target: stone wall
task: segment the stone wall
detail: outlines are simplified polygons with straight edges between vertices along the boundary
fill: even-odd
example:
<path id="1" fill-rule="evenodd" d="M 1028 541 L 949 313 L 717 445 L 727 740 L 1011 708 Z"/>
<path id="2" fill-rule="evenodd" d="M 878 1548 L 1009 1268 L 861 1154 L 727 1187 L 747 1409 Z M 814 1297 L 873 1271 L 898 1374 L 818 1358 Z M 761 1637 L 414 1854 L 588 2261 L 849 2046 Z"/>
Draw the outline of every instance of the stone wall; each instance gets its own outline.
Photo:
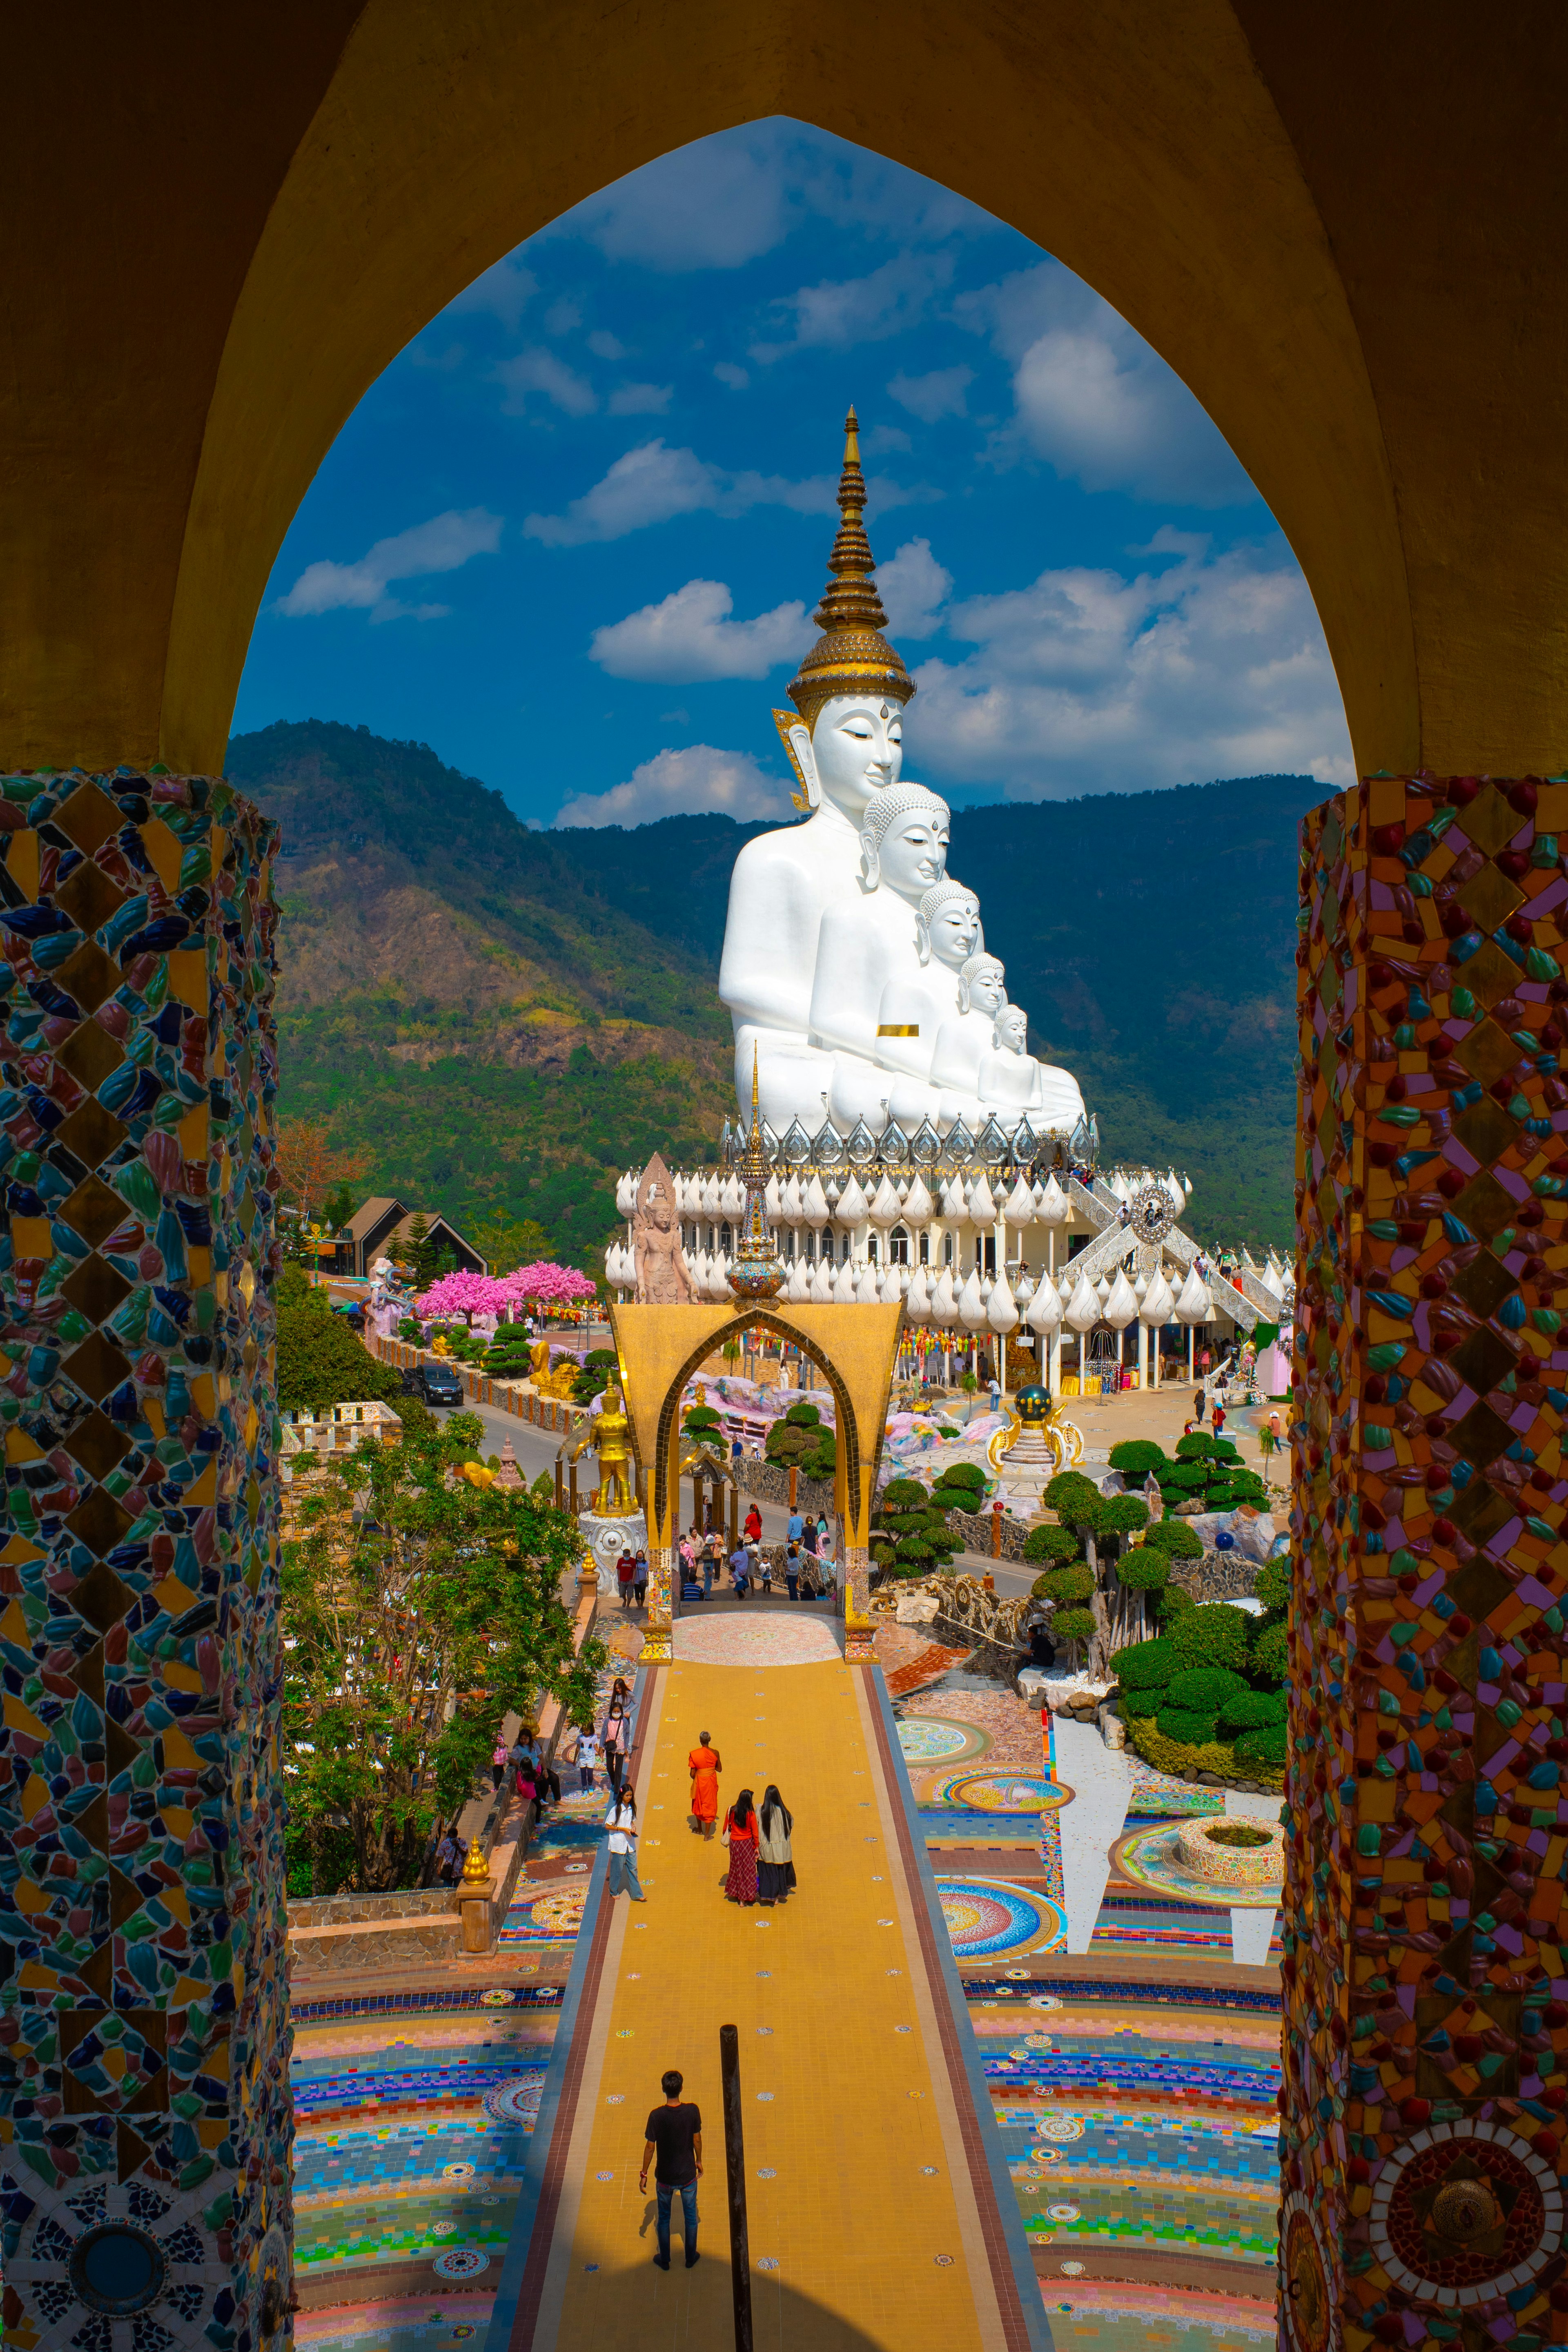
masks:
<path id="1" fill-rule="evenodd" d="M 988 1509 L 976 1514 L 955 1510 L 948 1512 L 948 1525 L 961 1549 L 991 1558 L 994 1514 Z M 1006 1512 L 1002 1515 L 1000 1559 L 1022 1563 L 1029 1528 Z"/>
<path id="2" fill-rule="evenodd" d="M 1204 1603 L 1249 1597 L 1254 1594 L 1260 1564 L 1238 1551 L 1227 1553 L 1207 1552 L 1202 1559 L 1172 1561 L 1170 1582 L 1187 1593 L 1196 1602 Z"/>
<path id="3" fill-rule="evenodd" d="M 290 1934 L 297 1930 L 372 1922 L 382 1924 L 437 1915 L 452 1907 L 452 1889 L 444 1886 L 377 1894 L 339 1894 L 328 1896 L 291 1899 L 287 1906 Z"/>
<path id="4" fill-rule="evenodd" d="M 789 1500 L 789 1473 L 787 1467 L 747 1455 L 737 1465 L 742 1489 L 758 1500 L 787 1507 Z M 831 1526 L 835 1509 L 832 1482 L 814 1480 L 797 1475 L 797 1503 L 802 1513 L 824 1514 Z"/>
<path id="5" fill-rule="evenodd" d="M 174 2343 L 159 2318 L 112 2321 L 84 2309 L 64 2252 L 107 2187 L 110 2226 L 127 2240 L 102 2265 L 177 2265 L 179 2307 L 163 2310 L 181 2344 L 261 2344 L 264 2301 L 287 2303 L 292 2220 L 282 1807 L 275 1777 L 280 1707 L 276 1399 L 273 1389 L 276 1037 L 273 1021 L 275 827 L 219 779 L 122 770 L 0 777 L 0 857 L 5 864 L 5 984 L 14 1044 L 0 1102 L 6 1139 L 9 1243 L 0 1277 L 0 1339 L 11 1366 L 4 1586 L 16 1685 L 0 1735 L 0 1837 L 10 1864 L 0 1895 L 11 2073 L 0 2186 L 15 2233 L 7 2248 L 5 2333 L 20 2344 Z"/>

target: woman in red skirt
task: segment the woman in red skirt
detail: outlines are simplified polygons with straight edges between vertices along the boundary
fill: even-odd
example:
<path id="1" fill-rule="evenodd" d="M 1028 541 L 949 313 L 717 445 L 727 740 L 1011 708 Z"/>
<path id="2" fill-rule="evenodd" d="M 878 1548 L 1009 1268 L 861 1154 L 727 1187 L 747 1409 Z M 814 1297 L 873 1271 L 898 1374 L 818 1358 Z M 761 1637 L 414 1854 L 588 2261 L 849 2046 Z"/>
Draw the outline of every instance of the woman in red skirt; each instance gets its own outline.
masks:
<path id="1" fill-rule="evenodd" d="M 729 1867 L 725 1887 L 726 1898 L 747 1906 L 755 1904 L 758 1895 L 758 1820 L 749 1789 L 741 1790 L 726 1817 L 723 1834 L 729 1849 Z"/>

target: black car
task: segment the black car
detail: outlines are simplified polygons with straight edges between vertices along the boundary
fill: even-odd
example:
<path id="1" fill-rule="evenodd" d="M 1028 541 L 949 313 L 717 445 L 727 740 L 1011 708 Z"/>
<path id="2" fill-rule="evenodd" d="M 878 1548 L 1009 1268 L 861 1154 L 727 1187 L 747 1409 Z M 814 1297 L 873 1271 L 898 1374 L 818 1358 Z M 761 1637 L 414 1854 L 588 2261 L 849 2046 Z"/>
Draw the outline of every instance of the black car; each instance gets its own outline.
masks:
<path id="1" fill-rule="evenodd" d="M 403 1391 L 420 1398 L 428 1407 L 461 1406 L 465 1401 L 465 1391 L 461 1378 L 453 1367 L 437 1362 L 423 1364 L 403 1375 Z"/>

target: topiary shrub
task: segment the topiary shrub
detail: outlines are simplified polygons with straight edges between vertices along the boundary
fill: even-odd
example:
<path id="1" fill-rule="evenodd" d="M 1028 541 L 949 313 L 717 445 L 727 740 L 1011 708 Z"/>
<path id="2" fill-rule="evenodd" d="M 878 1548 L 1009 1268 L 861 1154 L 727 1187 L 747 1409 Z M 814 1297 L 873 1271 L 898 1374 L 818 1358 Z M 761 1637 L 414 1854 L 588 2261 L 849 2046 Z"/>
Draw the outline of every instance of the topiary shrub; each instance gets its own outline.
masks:
<path id="1" fill-rule="evenodd" d="M 1124 1717 L 1128 1718 L 1138 1717 L 1154 1718 L 1164 1703 L 1164 1691 L 1160 1688 L 1138 1688 L 1130 1690 L 1123 1689 L 1119 1704 Z"/>
<path id="2" fill-rule="evenodd" d="M 944 1508 L 956 1507 L 970 1512 L 978 1510 L 984 1499 L 986 1482 L 984 1474 L 976 1464 L 956 1463 L 942 1469 L 933 1491 L 932 1500 Z"/>
<path id="3" fill-rule="evenodd" d="M 1096 1627 L 1092 1612 L 1086 1608 L 1072 1607 L 1057 1611 L 1053 1617 L 1051 1630 L 1055 1636 L 1069 1643 L 1086 1643 L 1094 1637 Z"/>
<path id="4" fill-rule="evenodd" d="M 1167 1630 L 1178 1615 L 1188 1613 L 1197 1605 L 1185 1590 L 1173 1583 L 1166 1586 L 1156 1597 L 1155 1606 L 1161 1624 Z"/>
<path id="5" fill-rule="evenodd" d="M 1254 1675 L 1280 1686 L 1285 1685 L 1289 1670 L 1288 1629 L 1282 1621 L 1266 1625 L 1255 1640 L 1250 1663 Z"/>
<path id="6" fill-rule="evenodd" d="M 1156 1769 L 1174 1777 L 1193 1779 L 1207 1772 L 1222 1780 L 1248 1779 L 1275 1791 L 1283 1788 L 1283 1759 L 1273 1764 L 1258 1755 L 1241 1757 L 1237 1747 L 1217 1737 L 1197 1744 L 1174 1739 L 1162 1733 L 1155 1718 L 1128 1715 L 1128 1741 L 1137 1754 Z M 1267 1741 L 1273 1737 L 1276 1727 L 1242 1735 L 1245 1741 Z"/>
<path id="7" fill-rule="evenodd" d="M 1032 1589 L 1034 1597 L 1049 1600 L 1058 1604 L 1083 1603 L 1091 1599 L 1094 1590 L 1094 1577 L 1085 1563 L 1072 1562 L 1057 1567 L 1040 1577 Z"/>
<path id="8" fill-rule="evenodd" d="M 484 1358 L 484 1368 L 487 1375 L 509 1381 L 521 1381 L 531 1371 L 532 1338 L 524 1325 L 499 1324 Z"/>
<path id="9" fill-rule="evenodd" d="M 922 1575 L 951 1559 L 955 1549 L 943 1509 L 935 1507 L 924 1486 L 916 1480 L 897 1477 L 886 1485 L 872 1514 L 872 1556 L 883 1570 L 891 1568 L 904 1575 Z"/>
<path id="10" fill-rule="evenodd" d="M 1202 1541 L 1185 1520 L 1166 1517 L 1148 1528 L 1144 1543 L 1163 1551 L 1171 1559 L 1195 1559 L 1203 1557 Z"/>
<path id="11" fill-rule="evenodd" d="M 1046 1486 L 1042 1498 L 1047 1507 L 1055 1512 L 1062 1525 L 1097 1529 L 1103 1499 L 1093 1483 L 1081 1473 L 1068 1471 L 1056 1474 Z"/>
<path id="12" fill-rule="evenodd" d="M 1155 1591 L 1163 1590 L 1169 1579 L 1169 1556 L 1162 1549 L 1155 1548 L 1145 1542 L 1123 1553 L 1116 1563 L 1116 1571 L 1119 1582 L 1129 1591 Z"/>
<path id="13" fill-rule="evenodd" d="M 1264 1780 L 1269 1774 L 1279 1773 L 1282 1785 L 1282 1770 L 1288 1758 L 1288 1732 L 1285 1724 L 1280 1723 L 1247 1729 L 1235 1741 L 1235 1753 L 1239 1765 L 1248 1768 L 1248 1776 Z"/>
<path id="14" fill-rule="evenodd" d="M 1186 1668 L 1174 1675 L 1166 1689 L 1170 1706 L 1218 1717 L 1230 1699 L 1253 1696 L 1242 1677 L 1226 1669 Z"/>
<path id="15" fill-rule="evenodd" d="M 1254 1587 L 1254 1593 L 1269 1612 L 1283 1612 L 1288 1607 L 1291 1585 L 1290 1565 L 1288 1559 L 1276 1560 L 1270 1559 L 1258 1572 Z"/>
<path id="16" fill-rule="evenodd" d="M 1124 1440 L 1113 1446 L 1108 1455 L 1109 1466 L 1124 1475 L 1142 1482 L 1152 1473 L 1157 1474 L 1168 1466 L 1167 1456 L 1158 1444 L 1146 1440 Z"/>
<path id="17" fill-rule="evenodd" d="M 382 1401 L 399 1411 L 403 1403 L 401 1371 L 370 1355 L 343 1318 L 331 1312 L 327 1289 L 304 1286 L 289 1297 L 280 1282 L 276 1324 L 277 1402 L 283 1409 L 319 1409 L 347 1402 Z"/>
<path id="18" fill-rule="evenodd" d="M 1181 1667 L 1173 1643 L 1162 1637 L 1125 1646 L 1116 1654 L 1115 1664 L 1119 1682 L 1124 1690 L 1144 1687 L 1165 1687 Z"/>
<path id="19" fill-rule="evenodd" d="M 815 1478 L 831 1477 L 837 1459 L 834 1431 L 823 1423 L 818 1408 L 808 1403 L 797 1403 L 769 1427 L 765 1444 L 766 1459 L 786 1468 L 793 1465 L 804 1475 Z"/>
<path id="20" fill-rule="evenodd" d="M 1099 1498 L 1099 1517 L 1095 1531 L 1100 1538 L 1123 1538 L 1142 1532 L 1148 1526 L 1149 1513 L 1147 1504 L 1139 1496 L 1125 1494 Z"/>
<path id="21" fill-rule="evenodd" d="M 1203 1746 L 1216 1741 L 1217 1721 L 1215 1713 L 1176 1707 L 1170 1705 L 1167 1699 L 1158 1709 L 1156 1724 L 1161 1736 L 1184 1745 Z"/>
<path id="22" fill-rule="evenodd" d="M 1182 1666 L 1219 1666 L 1238 1673 L 1248 1665 L 1251 1622 L 1249 1613 L 1224 1602 L 1199 1605 L 1183 1613 L 1172 1626 L 1169 1637 Z"/>
<path id="23" fill-rule="evenodd" d="M 1070 1528 L 1043 1525 L 1031 1530 L 1025 1542 L 1023 1556 L 1026 1562 L 1048 1561 L 1060 1562 L 1080 1557 L 1080 1540 Z"/>
<path id="24" fill-rule="evenodd" d="M 614 1349 L 597 1349 L 589 1350 L 573 1382 L 572 1401 L 580 1405 L 588 1404 L 619 1376 L 618 1358 Z"/>
<path id="25" fill-rule="evenodd" d="M 682 1425 L 683 1431 L 706 1444 L 712 1441 L 716 1444 L 719 1441 L 722 1431 L 721 1415 L 713 1407 L 703 1405 L 691 1407 L 683 1417 Z"/>
<path id="26" fill-rule="evenodd" d="M 1285 1700 L 1281 1694 L 1248 1689 L 1233 1696 L 1221 1706 L 1218 1717 L 1220 1729 L 1228 1737 L 1236 1738 L 1243 1732 L 1270 1726 L 1282 1725 L 1286 1718 Z"/>

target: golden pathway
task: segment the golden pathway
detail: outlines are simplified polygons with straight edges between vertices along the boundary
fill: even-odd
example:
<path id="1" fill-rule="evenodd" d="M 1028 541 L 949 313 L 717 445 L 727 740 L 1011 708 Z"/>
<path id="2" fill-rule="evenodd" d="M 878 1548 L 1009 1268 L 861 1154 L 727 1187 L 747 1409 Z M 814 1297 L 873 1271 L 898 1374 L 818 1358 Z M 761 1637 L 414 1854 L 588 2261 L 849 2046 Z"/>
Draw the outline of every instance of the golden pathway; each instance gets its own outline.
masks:
<path id="1" fill-rule="evenodd" d="M 1050 2344 L 1039 2294 L 1003 2168 L 994 2173 L 977 2096 L 967 2022 L 945 1978 L 946 1941 L 904 1809 L 880 1675 L 834 1663 L 759 1666 L 677 1663 L 645 1679 L 636 1767 L 646 1906 L 602 1897 L 580 1940 L 569 2053 L 534 2139 L 538 2200 L 530 2238 L 526 2199 L 492 2324 L 488 2352 L 622 2352 L 628 2344 L 681 2352 L 723 2352 L 734 2340 L 718 2033 L 727 2021 L 739 2031 L 755 2339 L 760 2352 L 847 2352 L 871 2345 L 905 2352 L 1023 2352 Z M 722 1898 L 727 1852 L 688 1831 L 686 1756 L 705 1729 L 722 1756 L 721 1803 L 776 1780 L 792 1811 L 799 1890 L 783 1907 L 742 1909 Z M 655 2268 L 654 2202 L 637 2189 L 645 2122 L 668 2067 L 679 2067 L 705 2121 L 697 2266 L 685 2269 L 675 2199 L 671 2272 Z"/>

